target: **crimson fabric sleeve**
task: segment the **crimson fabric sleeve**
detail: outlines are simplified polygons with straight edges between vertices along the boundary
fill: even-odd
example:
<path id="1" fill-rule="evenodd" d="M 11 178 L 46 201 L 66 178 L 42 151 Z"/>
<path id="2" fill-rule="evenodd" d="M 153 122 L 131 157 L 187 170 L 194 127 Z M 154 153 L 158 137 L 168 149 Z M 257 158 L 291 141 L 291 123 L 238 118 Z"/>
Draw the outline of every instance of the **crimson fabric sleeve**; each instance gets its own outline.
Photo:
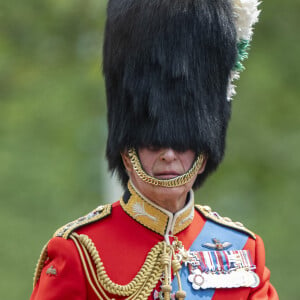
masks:
<path id="1" fill-rule="evenodd" d="M 265 250 L 263 240 L 258 236 L 257 235 L 256 242 L 255 254 L 256 260 L 256 271 L 260 278 L 260 284 L 257 288 L 252 290 L 249 297 L 249 300 L 278 300 L 279 298 L 277 293 L 274 287 L 271 285 L 270 280 L 270 273 L 269 269 L 265 266 Z"/>
<path id="2" fill-rule="evenodd" d="M 64 300 L 68 299 L 77 300 L 82 300 L 87 299 L 84 274 L 78 252 L 72 240 L 66 240 L 59 237 L 55 237 L 49 241 L 47 249 L 48 251 L 48 257 L 43 268 L 41 275 L 32 293 L 30 300 Z M 52 273 L 48 271 L 52 269 Z"/>

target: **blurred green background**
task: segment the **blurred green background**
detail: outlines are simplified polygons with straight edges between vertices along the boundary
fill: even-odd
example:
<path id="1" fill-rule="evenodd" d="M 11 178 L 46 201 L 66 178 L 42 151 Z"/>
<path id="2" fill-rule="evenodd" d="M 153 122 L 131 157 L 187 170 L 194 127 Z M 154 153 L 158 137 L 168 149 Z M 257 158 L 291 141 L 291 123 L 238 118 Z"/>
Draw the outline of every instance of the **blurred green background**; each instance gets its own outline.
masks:
<path id="1" fill-rule="evenodd" d="M 0 6 L 0 119 L 0 195 L 1 199 L 0 222 L 1 245 L 0 250 L 0 299 L 29 299 L 32 287 L 32 279 L 34 268 L 42 247 L 58 227 L 84 214 L 101 203 L 117 200 L 118 193 L 110 182 L 104 157 L 105 140 L 107 132 L 105 116 L 105 94 L 101 69 L 101 53 L 105 16 L 106 0 L 24 1 L 2 0 Z M 198 202 L 209 204 L 222 215 L 241 221 L 264 238 L 268 265 L 272 272 L 272 282 L 276 287 L 281 299 L 299 299 L 299 265 L 298 253 L 300 246 L 299 235 L 300 149 L 299 58 L 300 51 L 299 32 L 300 1 L 294 0 L 273 0 L 263 2 L 261 20 L 256 29 L 249 59 L 245 64 L 247 69 L 242 75 L 233 104 L 233 113 L 228 135 L 226 157 L 218 172 L 211 177 L 197 194 Z"/>

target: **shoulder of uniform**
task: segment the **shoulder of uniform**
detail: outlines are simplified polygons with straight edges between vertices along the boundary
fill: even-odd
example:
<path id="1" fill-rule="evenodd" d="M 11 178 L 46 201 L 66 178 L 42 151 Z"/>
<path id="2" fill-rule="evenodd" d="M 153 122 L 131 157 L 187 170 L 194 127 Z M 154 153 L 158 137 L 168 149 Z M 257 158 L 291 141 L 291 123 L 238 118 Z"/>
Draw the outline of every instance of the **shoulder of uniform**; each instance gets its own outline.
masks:
<path id="1" fill-rule="evenodd" d="M 54 234 L 53 237 L 61 237 L 65 239 L 68 239 L 71 233 L 75 230 L 79 228 L 88 224 L 90 224 L 100 220 L 110 215 L 111 214 L 112 206 L 111 204 L 105 204 L 107 205 L 103 205 L 99 206 L 95 209 L 86 215 L 66 224 L 58 229 Z"/>
<path id="2" fill-rule="evenodd" d="M 222 225 L 226 227 L 232 228 L 241 232 L 243 232 L 247 234 L 253 238 L 254 239 L 256 239 L 256 234 L 251 231 L 245 227 L 242 223 L 233 221 L 229 218 L 220 216 L 217 212 L 213 212 L 211 208 L 208 206 L 204 206 L 196 204 L 195 207 L 204 217 L 214 222 Z"/>

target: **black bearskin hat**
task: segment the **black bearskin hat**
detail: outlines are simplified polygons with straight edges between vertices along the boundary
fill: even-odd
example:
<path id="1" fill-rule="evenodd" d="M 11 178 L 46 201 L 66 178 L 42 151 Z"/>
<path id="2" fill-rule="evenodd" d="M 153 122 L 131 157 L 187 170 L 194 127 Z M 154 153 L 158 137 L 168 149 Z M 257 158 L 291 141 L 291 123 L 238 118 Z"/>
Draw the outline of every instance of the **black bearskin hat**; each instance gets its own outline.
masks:
<path id="1" fill-rule="evenodd" d="M 198 153 L 205 153 L 208 157 L 205 173 L 198 176 L 193 188 L 199 186 L 210 172 L 216 168 L 222 159 L 224 153 L 226 132 L 232 106 L 227 100 L 227 90 L 230 79 L 230 73 L 234 66 L 237 57 L 236 34 L 230 0 L 110 0 L 108 4 L 104 48 L 104 60 L 103 64 L 106 83 L 108 114 L 108 137 L 106 153 L 110 170 L 117 171 L 123 185 L 127 184 L 128 178 L 119 153 L 131 147 L 137 148 L 144 146 L 169 147 L 180 151 L 191 149 Z"/>

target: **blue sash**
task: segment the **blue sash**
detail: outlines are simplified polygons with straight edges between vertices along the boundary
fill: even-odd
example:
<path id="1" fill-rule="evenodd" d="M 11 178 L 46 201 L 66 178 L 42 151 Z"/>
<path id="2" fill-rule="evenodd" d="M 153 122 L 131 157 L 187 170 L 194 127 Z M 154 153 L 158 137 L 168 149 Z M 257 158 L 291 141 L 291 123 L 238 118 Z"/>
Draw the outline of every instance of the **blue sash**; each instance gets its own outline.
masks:
<path id="1" fill-rule="evenodd" d="M 202 246 L 204 243 L 211 242 L 212 238 L 216 238 L 223 242 L 230 242 L 232 245 L 229 250 L 241 250 L 245 245 L 248 239 L 248 235 L 233 229 L 225 227 L 213 222 L 208 220 L 205 224 L 202 230 L 189 249 L 192 251 L 207 251 L 207 248 Z M 192 285 L 189 281 L 188 283 L 188 278 L 189 272 L 187 267 L 183 263 L 180 273 L 182 288 L 187 294 L 187 299 L 192 299 L 211 300 L 214 294 L 215 289 L 207 289 L 193 290 Z M 172 290 L 177 292 L 178 288 L 178 283 L 175 277 L 172 283 Z"/>

